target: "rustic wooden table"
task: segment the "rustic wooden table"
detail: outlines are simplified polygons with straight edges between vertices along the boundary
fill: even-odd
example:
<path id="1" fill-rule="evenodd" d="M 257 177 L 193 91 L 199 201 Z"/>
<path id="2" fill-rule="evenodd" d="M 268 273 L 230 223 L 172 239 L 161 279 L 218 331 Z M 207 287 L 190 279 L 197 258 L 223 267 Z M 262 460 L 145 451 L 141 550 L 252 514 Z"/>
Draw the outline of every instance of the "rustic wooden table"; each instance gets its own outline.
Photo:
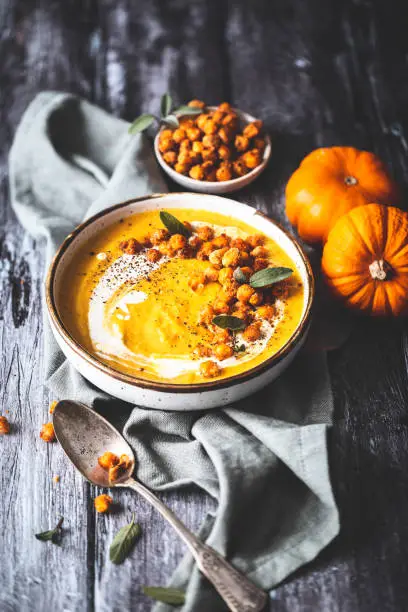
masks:
<path id="1" fill-rule="evenodd" d="M 0 337 L 1 349 L 0 386 L 2 414 L 8 411 L 13 433 L 0 439 L 0 608 L 1 612 L 149 610 L 151 604 L 140 592 L 141 584 L 164 584 L 183 553 L 182 545 L 167 525 L 147 505 L 132 494 L 121 494 L 122 510 L 112 517 L 96 516 L 91 501 L 97 492 L 74 472 L 57 444 L 48 446 L 37 437 L 42 423 L 46 422 L 49 398 L 42 385 L 42 324 L 41 320 L 42 250 L 20 227 L 9 207 L 7 155 L 16 125 L 27 105 L 38 91 L 48 89 L 72 91 L 129 120 L 142 111 L 156 110 L 162 92 L 169 90 L 180 103 L 195 96 L 213 102 L 228 100 L 265 120 L 273 137 L 274 153 L 269 169 L 255 185 L 238 194 L 239 199 L 261 208 L 286 225 L 283 202 L 284 183 L 303 155 L 319 145 L 348 144 L 375 151 L 382 156 L 402 184 L 407 180 L 408 118 L 408 43 L 405 1 L 269 0 L 204 0 L 133 3 L 126 0 L 3 0 L 0 4 Z M 340 537 L 315 561 L 273 592 L 271 611 L 405 611 L 408 607 L 408 515 L 408 410 L 406 325 L 360 320 L 345 346 L 329 355 L 335 398 L 335 423 L 329 439 L 332 477 L 343 523 Z M 145 532 L 131 560 L 118 568 L 107 561 L 109 541 L 133 509 Z M 196 528 L 213 502 L 194 493 L 165 495 L 165 499 L 191 527 Z M 65 517 L 66 534 L 61 548 L 35 541 L 33 533 L 53 525 L 61 514 Z M 53 484 L 52 476 L 60 475 L 60 484 Z"/>

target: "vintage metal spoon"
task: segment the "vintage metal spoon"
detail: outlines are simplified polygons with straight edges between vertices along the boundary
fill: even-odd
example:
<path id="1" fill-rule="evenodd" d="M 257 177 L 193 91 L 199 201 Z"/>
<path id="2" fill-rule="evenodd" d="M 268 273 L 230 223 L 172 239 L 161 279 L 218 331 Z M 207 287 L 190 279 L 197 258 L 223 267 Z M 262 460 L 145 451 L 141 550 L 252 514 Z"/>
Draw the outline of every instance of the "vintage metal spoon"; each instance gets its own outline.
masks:
<path id="1" fill-rule="evenodd" d="M 85 405 L 74 401 L 62 400 L 56 405 L 53 415 L 53 420 L 56 436 L 68 457 L 85 478 L 94 485 L 105 487 L 125 487 L 133 489 L 151 503 L 173 527 L 190 549 L 200 570 L 214 586 L 232 612 L 258 612 L 264 608 L 268 596 L 233 567 L 213 549 L 199 540 L 173 513 L 166 505 L 147 488 L 132 477 L 135 466 L 135 459 L 131 448 L 115 428 L 103 417 Z M 105 451 L 110 451 L 118 455 L 127 454 L 131 460 L 131 467 L 114 483 L 108 481 L 108 473 L 99 466 L 98 459 Z"/>

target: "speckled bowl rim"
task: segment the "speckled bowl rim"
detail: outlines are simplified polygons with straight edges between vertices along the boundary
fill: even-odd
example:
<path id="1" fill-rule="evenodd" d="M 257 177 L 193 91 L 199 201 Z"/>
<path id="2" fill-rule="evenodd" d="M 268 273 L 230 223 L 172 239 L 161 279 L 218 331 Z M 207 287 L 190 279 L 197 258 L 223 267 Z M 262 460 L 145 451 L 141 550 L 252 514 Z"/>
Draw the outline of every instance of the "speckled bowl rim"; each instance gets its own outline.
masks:
<path id="1" fill-rule="evenodd" d="M 246 174 L 240 177 L 221 182 L 217 181 L 201 181 L 185 175 L 181 175 L 174 170 L 163 158 L 158 147 L 160 134 L 167 126 L 162 126 L 154 138 L 154 151 L 158 162 L 162 168 L 168 175 L 171 179 L 180 184 L 180 176 L 190 183 L 193 190 L 195 184 L 204 185 L 222 187 L 228 192 L 229 187 L 233 186 L 237 187 L 242 186 L 242 188 L 253 182 L 265 169 L 271 157 L 272 151 L 272 143 L 271 138 L 266 131 L 263 135 L 265 142 L 265 149 L 264 149 L 261 163 Z M 235 108 L 231 108 L 238 116 L 240 120 L 248 123 L 256 121 L 258 119 L 245 111 Z M 211 111 L 215 111 L 218 107 L 209 105 L 205 107 Z"/>
<path id="2" fill-rule="evenodd" d="M 304 251 L 296 239 L 291 235 L 279 224 L 260 211 L 254 209 L 254 214 L 262 216 L 266 221 L 275 226 L 284 233 L 296 249 L 305 267 L 309 289 L 308 301 L 302 317 L 293 333 L 280 350 L 263 362 L 244 372 L 222 379 L 200 383 L 182 384 L 152 381 L 123 373 L 103 363 L 79 343 L 71 334 L 65 326 L 57 310 L 54 291 L 54 283 L 58 270 L 59 262 L 66 251 L 84 229 L 111 212 L 138 202 L 166 197 L 170 194 L 184 196 L 190 192 L 169 192 L 152 194 L 131 199 L 109 207 L 89 218 L 75 228 L 65 239 L 57 251 L 49 267 L 45 283 L 45 290 L 46 304 L 50 318 L 58 332 L 69 346 L 77 355 L 102 372 L 119 381 L 136 387 L 164 392 L 187 393 L 199 393 L 209 390 L 215 390 L 233 386 L 249 380 L 261 374 L 285 358 L 301 340 L 309 327 L 315 291 L 315 283 L 311 265 Z M 207 198 L 209 194 L 191 193 L 190 196 Z M 222 196 L 211 195 L 211 197 L 218 197 L 223 200 Z"/>

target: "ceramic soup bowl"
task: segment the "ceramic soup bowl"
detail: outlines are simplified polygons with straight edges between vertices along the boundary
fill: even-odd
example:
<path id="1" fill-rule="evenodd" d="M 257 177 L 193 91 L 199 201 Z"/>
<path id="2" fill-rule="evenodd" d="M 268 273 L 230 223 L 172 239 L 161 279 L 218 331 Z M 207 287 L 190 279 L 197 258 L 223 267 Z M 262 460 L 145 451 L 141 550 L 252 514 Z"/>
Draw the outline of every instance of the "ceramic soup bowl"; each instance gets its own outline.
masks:
<path id="1" fill-rule="evenodd" d="M 46 300 L 50 324 L 56 340 L 68 360 L 89 381 L 104 391 L 120 399 L 133 404 L 162 410 L 197 410 L 213 408 L 232 403 L 256 392 L 278 377 L 288 366 L 304 343 L 310 326 L 311 310 L 314 294 L 314 281 L 309 261 L 297 241 L 264 214 L 246 205 L 233 200 L 212 195 L 185 193 L 169 193 L 146 196 L 115 205 L 88 219 L 74 230 L 65 240 L 54 257 L 49 270 L 46 283 Z M 84 348 L 65 326 L 61 314 L 61 292 L 64 273 L 75 255 L 86 243 L 92 244 L 93 237 L 103 229 L 136 213 L 164 209 L 170 211 L 174 208 L 215 212 L 240 220 L 270 238 L 279 245 L 293 261 L 299 273 L 304 289 L 302 310 L 299 322 L 288 340 L 277 352 L 252 368 L 226 378 L 191 384 L 178 384 L 148 380 L 122 373 L 103 362 Z"/>

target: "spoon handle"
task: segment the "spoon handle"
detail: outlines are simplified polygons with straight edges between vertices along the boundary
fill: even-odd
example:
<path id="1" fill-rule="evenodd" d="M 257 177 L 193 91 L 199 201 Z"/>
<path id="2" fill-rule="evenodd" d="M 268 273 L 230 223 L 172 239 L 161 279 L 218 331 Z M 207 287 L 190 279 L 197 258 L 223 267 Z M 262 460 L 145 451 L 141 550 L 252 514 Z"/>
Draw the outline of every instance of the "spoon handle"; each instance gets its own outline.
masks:
<path id="1" fill-rule="evenodd" d="M 199 540 L 175 515 L 160 499 L 141 483 L 132 478 L 120 485 L 133 489 L 153 505 L 173 527 L 190 549 L 200 570 L 213 585 L 232 612 L 259 612 L 265 607 L 267 596 L 265 592 L 260 589 L 233 567 L 218 553 L 213 549 Z"/>

